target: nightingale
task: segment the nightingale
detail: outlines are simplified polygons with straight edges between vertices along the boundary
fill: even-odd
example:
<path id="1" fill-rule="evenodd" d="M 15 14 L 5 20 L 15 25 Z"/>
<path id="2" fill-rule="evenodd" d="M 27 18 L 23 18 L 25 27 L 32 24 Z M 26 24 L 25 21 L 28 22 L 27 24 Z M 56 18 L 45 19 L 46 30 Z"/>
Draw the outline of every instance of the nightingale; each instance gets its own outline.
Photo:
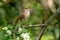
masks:
<path id="1" fill-rule="evenodd" d="M 15 20 L 14 26 L 16 26 L 16 25 L 20 19 L 21 22 L 22 21 L 27 22 L 28 19 L 30 15 L 30 10 L 32 10 L 28 8 L 24 8 L 20 15 L 16 18 L 16 22 Z"/>

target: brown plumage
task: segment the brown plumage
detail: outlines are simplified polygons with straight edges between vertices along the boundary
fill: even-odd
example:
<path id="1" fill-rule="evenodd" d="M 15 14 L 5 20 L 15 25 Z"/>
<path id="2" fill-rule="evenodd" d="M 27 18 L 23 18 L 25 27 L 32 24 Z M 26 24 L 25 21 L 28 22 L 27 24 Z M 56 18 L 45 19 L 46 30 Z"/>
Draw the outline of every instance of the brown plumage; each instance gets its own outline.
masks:
<path id="1" fill-rule="evenodd" d="M 22 11 L 22 12 L 16 19 L 15 23 L 14 24 L 15 27 L 16 25 L 20 19 L 21 22 L 24 18 L 24 21 L 27 20 L 30 15 L 30 9 L 26 8 Z"/>
<path id="2" fill-rule="evenodd" d="M 25 16 L 23 15 L 19 15 L 21 16 L 18 16 L 14 24 L 14 28 L 19 20 L 22 21 L 23 20 Z"/>

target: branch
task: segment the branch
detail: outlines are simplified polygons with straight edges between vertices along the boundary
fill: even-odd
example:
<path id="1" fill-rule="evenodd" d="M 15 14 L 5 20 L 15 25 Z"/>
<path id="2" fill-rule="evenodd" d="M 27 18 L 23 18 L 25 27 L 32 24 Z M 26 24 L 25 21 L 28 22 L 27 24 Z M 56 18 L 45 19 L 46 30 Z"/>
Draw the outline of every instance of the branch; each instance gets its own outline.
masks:
<path id="1" fill-rule="evenodd" d="M 52 21 L 53 21 L 56 16 L 57 18 L 57 16 L 60 12 L 60 8 L 56 10 L 50 18 L 45 24 L 46 24 L 40 31 L 38 36 L 36 40 L 41 40 L 41 38 L 45 30 L 51 22 Z"/>
<path id="2" fill-rule="evenodd" d="M 36 27 L 41 27 L 47 25 L 45 24 L 38 24 L 34 25 L 24 25 L 25 28 L 29 28 Z"/>

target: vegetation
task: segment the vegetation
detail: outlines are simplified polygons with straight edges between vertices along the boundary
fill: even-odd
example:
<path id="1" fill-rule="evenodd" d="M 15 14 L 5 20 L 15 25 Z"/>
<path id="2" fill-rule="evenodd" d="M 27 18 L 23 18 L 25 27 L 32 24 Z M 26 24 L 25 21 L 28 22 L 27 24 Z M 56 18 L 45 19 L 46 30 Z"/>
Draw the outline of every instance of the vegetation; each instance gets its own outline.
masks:
<path id="1" fill-rule="evenodd" d="M 46 9 L 47 8 L 43 6 L 41 2 L 41 0 L 0 0 L 0 40 L 60 40 L 60 36 L 59 38 L 60 34 L 59 35 L 60 31 L 60 0 L 56 1 L 58 0 L 54 0 L 53 4 L 54 2 L 54 4 L 52 8 L 48 10 L 48 8 Z M 22 25 L 22 23 L 23 22 L 19 21 L 16 26 L 18 27 L 17 31 L 15 35 L 16 35 L 14 39 L 14 33 L 13 35 L 14 29 L 14 25 L 13 25 L 16 19 L 20 14 L 22 11 L 28 4 L 30 6 L 28 7 L 32 10 L 31 13 L 30 17 L 28 18 L 29 20 L 24 24 L 26 25 Z M 45 20 L 44 19 L 45 17 L 43 16 L 47 15 L 47 16 Z M 48 15 L 45 13 L 48 12 Z M 43 20 L 45 21 L 43 24 Z M 50 12 L 51 11 L 53 12 Z M 42 30 L 43 29 L 45 30 Z"/>

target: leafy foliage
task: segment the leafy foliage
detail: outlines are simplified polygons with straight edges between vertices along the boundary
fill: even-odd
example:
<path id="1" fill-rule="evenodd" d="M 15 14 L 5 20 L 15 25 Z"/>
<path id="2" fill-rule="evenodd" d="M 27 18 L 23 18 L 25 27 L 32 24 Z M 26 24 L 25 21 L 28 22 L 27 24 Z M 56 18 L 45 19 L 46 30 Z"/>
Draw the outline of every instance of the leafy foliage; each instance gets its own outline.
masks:
<path id="1" fill-rule="evenodd" d="M 13 24 L 17 16 L 19 16 L 20 13 L 21 13 L 23 7 L 23 1 L 22 0 L 21 1 L 17 1 L 17 0 L 0 0 L 0 40 L 13 40 L 13 34 L 12 34 L 14 30 Z M 29 18 L 28 22 L 26 23 L 27 25 L 39 24 L 42 23 L 42 21 L 44 16 L 45 9 L 43 8 L 43 6 L 40 4 L 40 0 L 37 0 L 35 1 L 33 0 L 33 2 L 31 0 L 27 2 L 30 4 L 30 8 L 34 10 L 31 12 L 30 18 Z M 18 29 L 18 31 L 16 32 L 16 38 L 18 40 L 20 39 L 20 40 L 24 40 L 24 38 L 25 36 L 23 36 L 21 37 L 21 33 L 22 35 L 28 35 L 26 37 L 28 36 L 27 40 L 28 38 L 32 40 L 35 40 L 36 39 L 36 37 L 40 30 L 40 28 L 39 27 L 36 27 L 36 28 L 29 28 L 27 29 L 27 28 L 23 28 L 23 27 L 21 28 L 21 25 L 20 25 L 21 23 L 18 23 L 17 26 L 19 26 L 20 29 Z M 53 36 L 52 35 L 51 29 L 53 28 L 49 25 L 49 27 L 47 29 L 42 38 L 42 40 L 53 40 Z M 57 30 L 58 30 L 58 26 L 57 25 L 55 29 L 57 29 L 57 30 L 54 30 L 58 32 L 56 34 L 57 35 L 57 39 L 59 35 L 59 32 Z M 52 21 L 52 24 L 54 24 L 54 22 L 56 22 L 58 20 L 54 19 L 55 21 Z M 51 14 L 48 15 L 47 20 L 50 18 Z M 5 28 L 7 28 L 5 29 Z M 20 3 L 19 2 L 20 2 Z M 5 27 L 5 28 L 4 28 Z M 49 30 L 50 29 L 50 30 Z M 47 35 L 47 36 L 46 35 Z M 47 38 L 46 38 L 47 37 Z M 26 39 L 25 40 L 26 40 Z"/>

